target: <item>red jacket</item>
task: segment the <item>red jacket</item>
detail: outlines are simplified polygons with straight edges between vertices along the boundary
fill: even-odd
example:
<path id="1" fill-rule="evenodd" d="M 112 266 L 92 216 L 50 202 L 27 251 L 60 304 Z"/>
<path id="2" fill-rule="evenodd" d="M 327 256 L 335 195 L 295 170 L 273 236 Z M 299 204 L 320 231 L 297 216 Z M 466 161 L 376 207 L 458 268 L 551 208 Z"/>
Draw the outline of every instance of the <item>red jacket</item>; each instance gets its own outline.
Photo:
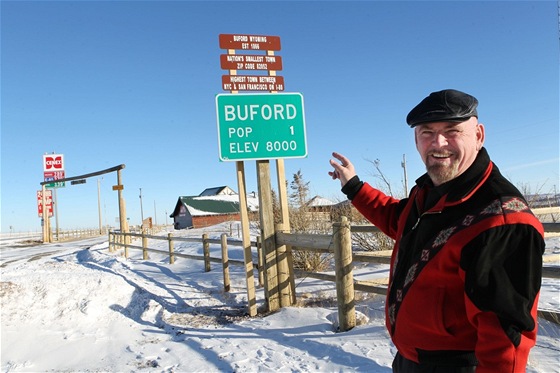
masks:
<path id="1" fill-rule="evenodd" d="M 500 174 L 497 168 L 490 160 L 486 151 L 482 149 L 473 165 L 462 175 L 445 185 L 435 188 L 426 174 L 418 180 L 408 199 L 396 200 L 365 183 L 352 198 L 353 205 L 370 221 L 396 241 L 391 262 L 390 280 L 386 303 L 386 325 L 394 343 L 404 357 L 415 362 L 442 365 L 478 365 L 477 372 L 500 373 L 524 372 L 530 348 L 535 345 L 537 326 L 537 304 L 540 289 L 544 243 L 542 225 L 531 212 L 520 192 Z"/>

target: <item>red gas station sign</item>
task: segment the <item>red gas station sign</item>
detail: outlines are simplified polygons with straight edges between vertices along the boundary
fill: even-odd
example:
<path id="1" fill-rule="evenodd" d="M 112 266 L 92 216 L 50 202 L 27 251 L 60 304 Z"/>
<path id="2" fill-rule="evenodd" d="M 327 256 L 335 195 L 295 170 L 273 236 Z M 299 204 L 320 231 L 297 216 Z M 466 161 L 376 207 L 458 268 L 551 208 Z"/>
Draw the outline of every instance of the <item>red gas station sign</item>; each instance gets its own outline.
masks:
<path id="1" fill-rule="evenodd" d="M 45 205 L 47 209 L 49 218 L 53 216 L 53 206 L 52 191 L 50 190 L 46 190 L 45 193 Z M 42 191 L 40 190 L 38 191 L 37 192 L 37 197 L 38 215 L 41 219 L 43 216 L 43 210 Z"/>
<path id="2" fill-rule="evenodd" d="M 64 156 L 61 154 L 46 154 L 44 155 L 43 156 L 43 160 L 44 172 L 48 172 L 59 171 L 64 170 Z"/>
<path id="3" fill-rule="evenodd" d="M 65 179 L 64 154 L 43 154 L 44 181 L 48 181 L 52 183 L 46 184 L 46 188 L 56 188 L 65 186 L 65 182 L 57 182 L 57 180 Z"/>

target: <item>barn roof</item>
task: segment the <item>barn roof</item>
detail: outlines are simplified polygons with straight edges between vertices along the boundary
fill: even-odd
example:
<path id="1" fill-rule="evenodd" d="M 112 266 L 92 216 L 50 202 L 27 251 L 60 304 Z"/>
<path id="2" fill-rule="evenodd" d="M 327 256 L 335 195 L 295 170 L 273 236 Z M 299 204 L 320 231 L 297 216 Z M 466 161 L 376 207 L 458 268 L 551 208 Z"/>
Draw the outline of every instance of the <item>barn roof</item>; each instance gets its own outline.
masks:
<path id="1" fill-rule="evenodd" d="M 178 214 L 180 206 L 183 205 L 187 208 L 192 216 L 199 216 L 225 214 L 232 214 L 239 213 L 239 195 L 213 195 L 211 196 L 180 196 L 173 212 L 170 216 L 172 217 Z M 247 197 L 247 203 L 249 211 L 258 211 L 258 200 L 254 197 Z"/>
<path id="2" fill-rule="evenodd" d="M 189 209 L 189 211 L 193 216 L 198 215 L 220 214 L 224 214 L 239 213 L 239 203 L 234 201 L 229 200 L 222 200 L 197 197 L 191 197 L 183 196 L 179 198 L 183 204 Z"/>
<path id="3" fill-rule="evenodd" d="M 332 206 L 336 204 L 330 200 L 320 196 L 315 196 L 307 202 L 307 206 L 310 207 L 330 206 Z"/>
<path id="4" fill-rule="evenodd" d="M 219 186 L 217 187 L 207 188 L 198 196 L 215 196 L 220 194 L 224 191 L 229 192 L 227 191 L 231 192 L 226 194 L 230 194 L 234 191 L 227 186 Z"/>

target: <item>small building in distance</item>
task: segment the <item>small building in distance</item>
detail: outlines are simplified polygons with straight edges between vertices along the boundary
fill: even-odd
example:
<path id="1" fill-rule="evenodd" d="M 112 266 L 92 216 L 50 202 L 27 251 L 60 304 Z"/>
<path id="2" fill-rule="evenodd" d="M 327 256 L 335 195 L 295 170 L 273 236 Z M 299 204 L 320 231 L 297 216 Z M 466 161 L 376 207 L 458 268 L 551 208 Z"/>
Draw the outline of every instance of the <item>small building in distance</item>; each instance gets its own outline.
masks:
<path id="1" fill-rule="evenodd" d="M 174 229 L 201 228 L 217 224 L 228 221 L 240 220 L 239 197 L 237 193 L 227 186 L 207 188 L 198 196 L 180 196 L 170 217 L 174 219 Z M 253 194 L 246 197 L 249 211 L 258 211 L 258 200 Z"/>
<path id="2" fill-rule="evenodd" d="M 325 212 L 330 213 L 331 208 L 336 205 L 336 203 L 326 198 L 317 195 L 312 198 L 308 201 L 307 201 L 306 205 L 309 211 L 316 212 Z"/>
<path id="3" fill-rule="evenodd" d="M 317 195 L 312 198 L 306 202 L 305 207 L 305 213 L 303 216 L 307 222 L 307 227 L 312 230 L 316 230 L 321 231 L 328 230 L 331 225 L 331 212 L 335 204 L 335 203 L 328 199 Z"/>

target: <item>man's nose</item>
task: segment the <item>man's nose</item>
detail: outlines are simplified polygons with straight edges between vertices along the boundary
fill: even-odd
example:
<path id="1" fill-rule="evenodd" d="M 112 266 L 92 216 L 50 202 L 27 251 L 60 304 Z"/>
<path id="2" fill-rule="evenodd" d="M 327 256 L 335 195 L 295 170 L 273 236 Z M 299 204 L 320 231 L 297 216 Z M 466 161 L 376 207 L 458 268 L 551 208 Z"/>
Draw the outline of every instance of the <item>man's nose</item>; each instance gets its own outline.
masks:
<path id="1" fill-rule="evenodd" d="M 445 135 L 441 133 L 436 132 L 434 135 L 433 141 L 432 141 L 434 145 L 441 146 L 447 145 L 447 139 Z"/>

